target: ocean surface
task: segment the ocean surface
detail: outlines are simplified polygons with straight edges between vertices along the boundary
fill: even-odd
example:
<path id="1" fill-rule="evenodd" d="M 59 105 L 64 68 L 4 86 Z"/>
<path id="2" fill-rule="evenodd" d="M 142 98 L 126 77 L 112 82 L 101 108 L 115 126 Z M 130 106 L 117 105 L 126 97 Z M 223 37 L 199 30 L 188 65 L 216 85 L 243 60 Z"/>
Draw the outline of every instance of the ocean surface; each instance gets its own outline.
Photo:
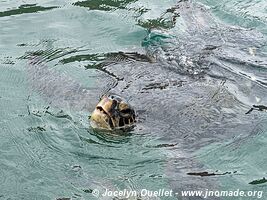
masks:
<path id="1" fill-rule="evenodd" d="M 176 191 L 179 195 L 154 197 L 141 197 L 141 199 L 181 199 L 181 190 L 237 190 L 262 192 L 250 197 L 220 197 L 225 200 L 250 199 L 267 199 L 267 184 L 264 179 L 267 175 L 267 114 L 266 110 L 267 102 L 267 4 L 265 0 L 220 0 L 199 0 L 186 2 L 189 10 L 192 4 L 196 12 L 187 12 L 182 1 L 170 0 L 41 0 L 0 0 L 0 200 L 99 199 L 114 199 L 110 197 L 98 196 L 97 192 L 123 190 L 141 191 L 143 189 L 154 191 L 161 189 Z M 88 119 L 101 95 L 111 90 L 131 100 L 140 116 L 135 129 L 130 133 L 120 135 L 96 132 L 91 127 Z M 212 97 L 213 101 L 207 103 L 213 110 L 202 108 L 201 102 L 206 103 L 205 87 L 200 86 L 208 81 L 215 80 L 214 84 L 220 83 L 219 90 L 214 89 L 217 99 Z M 183 98 L 188 95 L 189 101 L 175 97 L 178 85 Z M 196 109 L 181 110 L 196 99 Z M 207 61 L 215 65 L 194 61 L 201 58 L 209 54 Z M 199 89 L 194 86 L 189 90 L 185 84 L 189 82 L 198 85 Z M 178 101 L 181 112 L 173 113 L 171 109 L 175 109 Z M 160 103 L 152 104 L 158 100 L 167 104 L 160 108 Z M 188 137 L 183 133 L 192 131 L 195 135 Z M 204 199 L 197 196 L 183 199 Z M 201 144 L 195 143 L 197 134 Z M 216 131 L 216 137 L 207 135 Z M 209 52 L 220 48 L 214 55 Z M 215 106 L 222 98 L 225 102 Z M 205 42 L 206 46 L 202 54 L 202 46 Z M 161 91 L 165 92 L 166 96 L 159 95 Z M 159 70 L 153 66 L 162 66 Z M 175 73 L 180 77 L 178 82 Z M 133 196 L 127 199 L 138 199 Z M 205 199 L 216 199 L 214 196 Z M 254 106 L 254 110 L 246 114 Z M 200 133 L 207 133 L 205 137 Z"/>

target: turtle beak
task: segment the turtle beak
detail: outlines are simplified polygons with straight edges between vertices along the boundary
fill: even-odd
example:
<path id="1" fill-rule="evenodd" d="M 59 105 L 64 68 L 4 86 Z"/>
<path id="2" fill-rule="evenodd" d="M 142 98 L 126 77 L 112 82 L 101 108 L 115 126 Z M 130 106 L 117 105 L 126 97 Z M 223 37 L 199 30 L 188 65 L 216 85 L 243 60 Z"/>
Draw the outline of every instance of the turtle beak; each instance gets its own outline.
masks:
<path id="1" fill-rule="evenodd" d="M 110 129 L 114 128 L 112 113 L 114 109 L 113 108 L 113 100 L 112 100 L 107 97 L 105 95 L 97 105 L 91 116 L 92 127 L 93 126 L 100 127 L 106 129 Z"/>

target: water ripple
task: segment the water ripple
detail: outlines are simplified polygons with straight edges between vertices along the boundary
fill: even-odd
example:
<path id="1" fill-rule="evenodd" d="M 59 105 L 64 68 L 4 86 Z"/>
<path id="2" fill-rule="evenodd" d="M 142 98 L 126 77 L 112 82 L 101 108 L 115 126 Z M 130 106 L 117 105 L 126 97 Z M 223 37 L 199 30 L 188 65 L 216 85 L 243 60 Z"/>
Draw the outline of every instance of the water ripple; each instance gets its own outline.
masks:
<path id="1" fill-rule="evenodd" d="M 27 13 L 37 13 L 37 12 L 49 10 L 57 8 L 58 7 L 53 6 L 51 7 L 47 7 L 37 6 L 37 4 L 25 4 L 20 6 L 16 9 L 12 9 L 5 11 L 0 12 L 0 17 L 3 17 L 15 15 L 19 15 Z"/>
<path id="2" fill-rule="evenodd" d="M 111 11 L 117 9 L 125 9 L 127 5 L 127 4 L 138 1 L 136 0 L 92 0 L 88 1 L 88 0 L 86 1 L 79 1 L 74 3 L 73 5 L 83 7 L 89 8 L 91 10 Z"/>
<path id="3" fill-rule="evenodd" d="M 0 19 L 2 37 L 0 61 L 3 65 L 0 75 L 0 103 L 1 113 L 0 124 L 1 128 L 0 141 L 1 160 L 0 183 L 5 193 L 3 198 L 18 199 L 53 199 L 63 197 L 82 199 L 92 199 L 91 191 L 96 188 L 121 189 L 162 188 L 171 187 L 175 189 L 187 188 L 217 188 L 220 184 L 226 187 L 231 187 L 235 180 L 240 182 L 234 186 L 243 186 L 261 175 L 265 175 L 266 131 L 266 121 L 265 112 L 252 112 L 248 115 L 244 115 L 254 103 L 266 101 L 266 56 L 263 52 L 266 47 L 265 37 L 255 31 L 229 26 L 209 14 L 209 10 L 190 1 L 157 0 L 153 1 L 121 0 L 68 0 L 66 1 L 48 1 L 45 5 L 29 4 L 19 6 L 18 2 L 6 3 L 11 9 L 2 8 Z M 88 116 L 101 96 L 107 89 L 126 96 L 138 111 L 138 121 L 134 129 L 129 133 L 114 133 L 97 131 L 89 128 Z M 222 172 L 238 170 L 240 176 L 225 176 L 222 182 L 218 183 L 218 176 L 213 179 L 187 176 L 191 172 L 216 172 L 217 169 Z M 254 1 L 238 2 L 224 0 L 222 4 L 230 4 L 233 8 L 233 12 L 244 13 L 249 9 L 245 3 L 255 9 L 261 4 Z M 58 9 L 57 4 L 69 4 L 62 9 Z M 263 21 L 265 13 L 255 13 Z M 245 15 L 240 24 L 247 23 Z M 221 7 L 226 10 L 231 7 L 226 5 Z M 257 11 L 249 10 L 249 14 Z M 218 2 L 209 3 L 218 5 Z M 246 178 L 250 181 L 240 180 Z"/>

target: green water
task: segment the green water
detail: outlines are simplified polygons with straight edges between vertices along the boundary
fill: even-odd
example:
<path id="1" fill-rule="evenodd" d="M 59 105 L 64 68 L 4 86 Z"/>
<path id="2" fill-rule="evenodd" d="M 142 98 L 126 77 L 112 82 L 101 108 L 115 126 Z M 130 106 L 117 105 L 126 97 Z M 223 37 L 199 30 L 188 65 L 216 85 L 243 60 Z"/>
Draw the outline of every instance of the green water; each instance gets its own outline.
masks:
<path id="1" fill-rule="evenodd" d="M 178 153 L 176 147 L 166 146 L 158 135 L 138 133 L 138 129 L 129 135 L 115 136 L 97 133 L 90 128 L 88 117 L 106 86 L 114 84 L 112 79 L 106 78 L 103 71 L 97 69 L 97 64 L 101 56 L 92 56 L 116 52 L 137 52 L 144 53 L 149 46 L 145 40 L 150 28 L 170 30 L 170 37 L 176 36 L 172 33 L 183 29 L 172 24 L 171 20 L 162 21 L 158 20 L 166 10 L 175 6 L 177 2 L 173 0 L 160 1 L 134 0 L 107 0 L 77 1 L 73 0 L 47 1 L 10 1 L 0 0 L 0 140 L 0 200 L 36 199 L 40 200 L 65 198 L 78 199 L 97 199 L 90 193 L 94 189 L 126 189 L 139 190 L 144 188 L 149 190 L 166 189 L 173 189 L 172 180 L 181 180 L 169 172 L 174 158 Z M 211 183 L 216 182 L 216 187 L 222 190 L 255 190 L 264 192 L 262 199 L 267 199 L 266 184 L 252 185 L 247 183 L 267 176 L 266 144 L 267 140 L 266 112 L 260 112 L 258 118 L 258 124 L 253 136 L 243 139 L 238 132 L 236 138 L 209 145 L 194 152 L 193 157 L 210 172 L 232 172 L 228 175 L 207 178 Z M 95 91 L 90 100 L 88 110 L 76 110 L 68 106 L 59 106 L 52 103 L 50 97 L 45 97 L 33 87 L 42 81 L 37 79 L 35 83 L 29 81 L 28 61 L 22 58 L 29 52 L 36 52 L 49 48 L 45 63 L 60 74 L 64 74 L 85 87 Z M 227 24 L 253 29 L 267 36 L 267 8 L 265 0 L 235 1 L 231 0 L 217 1 L 199 1 L 210 9 L 216 19 L 220 20 Z M 265 92 L 267 74 L 262 74 L 262 79 L 265 84 Z M 246 199 L 239 197 L 228 197 L 227 199 Z M 159 199 L 176 199 L 173 197 L 162 197 Z M 235 145 L 231 145 L 234 139 L 238 141 Z"/>

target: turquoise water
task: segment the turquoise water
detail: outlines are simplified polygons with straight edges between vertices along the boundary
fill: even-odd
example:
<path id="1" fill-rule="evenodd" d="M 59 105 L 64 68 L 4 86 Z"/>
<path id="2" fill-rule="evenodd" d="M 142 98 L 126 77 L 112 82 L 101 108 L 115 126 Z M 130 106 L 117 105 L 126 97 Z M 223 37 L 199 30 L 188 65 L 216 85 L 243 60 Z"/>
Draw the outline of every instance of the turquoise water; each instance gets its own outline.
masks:
<path id="1" fill-rule="evenodd" d="M 235 1 L 231 0 L 217 1 L 204 0 L 197 2 L 211 13 L 211 18 L 203 16 L 198 12 L 180 14 L 175 0 L 160 1 L 132 0 L 44 1 L 0 1 L 0 180 L 0 199 L 12 200 L 23 199 L 59 199 L 64 197 L 71 199 L 97 199 L 92 194 L 92 190 L 97 189 L 101 191 L 107 188 L 111 190 L 172 189 L 180 192 L 181 188 L 194 190 L 201 189 L 200 185 L 207 189 L 228 190 L 263 191 L 263 199 L 267 199 L 266 183 L 253 185 L 249 183 L 267 176 L 266 144 L 267 140 L 267 112 L 252 111 L 250 120 L 242 115 L 254 104 L 266 104 L 267 70 L 265 37 L 267 36 L 267 8 L 265 0 Z M 144 83 L 145 77 L 154 78 L 163 86 L 166 82 L 164 74 L 172 79 L 177 75 L 172 73 L 172 64 L 164 60 L 166 56 L 179 54 L 181 61 L 179 65 L 183 66 L 183 57 L 187 64 L 182 72 L 186 71 L 184 81 L 190 81 L 186 78 L 203 73 L 199 68 L 189 67 L 192 60 L 186 60 L 198 50 L 198 44 L 213 40 L 213 34 L 207 36 L 197 34 L 200 32 L 209 34 L 212 29 L 217 36 L 221 33 L 231 41 L 236 41 L 237 45 L 231 45 L 250 53 L 247 59 L 230 48 L 221 53 L 234 55 L 243 62 L 222 62 L 234 75 L 215 67 L 211 69 L 208 80 L 216 76 L 227 76 L 226 89 L 218 90 L 224 100 L 222 112 L 227 113 L 226 117 L 222 114 L 218 119 L 207 109 L 201 108 L 206 96 L 205 89 L 202 98 L 198 93 L 206 82 L 194 77 L 192 83 L 192 91 L 187 88 L 181 90 L 181 95 L 188 96 L 189 100 L 174 98 L 175 90 L 171 88 L 167 96 L 163 96 L 161 100 L 167 104 L 162 109 L 167 110 L 162 114 L 155 110 L 155 119 L 142 114 L 142 110 L 149 114 L 154 106 L 153 101 L 157 102 L 157 88 L 143 96 L 138 92 Z M 96 132 L 90 128 L 88 117 L 102 94 L 111 88 L 120 94 L 127 83 L 131 83 L 133 89 L 124 93 L 140 111 L 140 123 L 133 132 L 125 135 L 116 135 Z M 177 130 L 186 132 L 191 130 L 197 134 L 217 130 L 222 135 L 206 138 L 201 136 L 201 146 L 183 143 L 184 138 L 172 134 Z M 191 103 L 190 91 L 195 92 L 200 104 L 196 103 L 198 111 L 188 108 L 179 117 L 170 111 L 177 102 Z M 224 28 L 213 24 L 219 23 L 252 30 L 255 32 L 235 32 L 223 33 Z M 151 55 L 150 60 L 134 64 L 137 59 L 133 53 L 128 57 L 117 52 L 134 52 Z M 207 171 L 211 173 L 229 173 L 222 176 L 194 177 L 185 173 Z M 28 54 L 40 55 L 41 59 L 39 65 L 32 65 Z M 128 82 L 127 78 L 120 81 L 118 73 L 135 74 L 135 79 Z M 171 72 L 157 71 L 153 64 L 158 62 L 162 66 L 170 66 Z M 117 63 L 112 69 L 100 63 L 107 61 Z M 213 116 L 217 120 L 215 124 L 219 129 L 206 125 L 213 122 Z M 220 199 L 247 199 L 243 197 L 228 197 Z M 249 65 L 254 59 L 259 60 L 260 64 Z M 151 74 L 143 72 L 140 66 L 146 68 Z M 161 197 L 158 199 L 176 199 L 176 197 Z M 194 15 L 195 21 L 185 17 Z M 192 30 L 188 31 L 188 24 L 193 26 Z M 219 108 L 212 107 L 216 112 L 220 112 Z M 197 116 L 192 119 L 185 114 Z M 231 124 L 233 115 L 237 120 Z M 216 106 L 220 98 L 213 101 Z M 194 84 L 201 86 L 198 91 Z M 190 122 L 198 125 L 190 127 Z M 130 62 L 123 63 L 126 57 Z M 191 150 L 184 150 L 185 145 Z M 213 25 L 213 29 L 205 28 Z M 86 93 L 80 88 L 86 88 Z M 203 129 L 198 132 L 200 125 Z M 202 25 L 204 28 L 195 28 Z"/>

